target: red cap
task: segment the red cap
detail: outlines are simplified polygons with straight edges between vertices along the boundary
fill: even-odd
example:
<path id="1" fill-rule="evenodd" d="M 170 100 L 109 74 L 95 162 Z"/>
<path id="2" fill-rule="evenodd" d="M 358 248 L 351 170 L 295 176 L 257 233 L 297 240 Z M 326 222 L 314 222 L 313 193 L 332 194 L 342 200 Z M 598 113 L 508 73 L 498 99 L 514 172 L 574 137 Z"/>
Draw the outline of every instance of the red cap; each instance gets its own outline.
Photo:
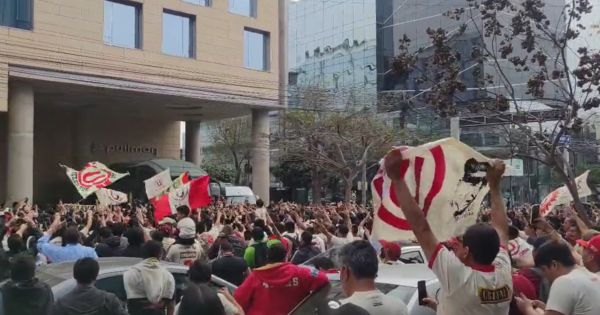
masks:
<path id="1" fill-rule="evenodd" d="M 389 242 L 384 240 L 380 240 L 380 244 L 382 245 L 382 250 L 384 250 L 389 260 L 396 261 L 400 259 L 401 253 L 401 248 L 399 244 L 393 242 Z"/>
<path id="2" fill-rule="evenodd" d="M 582 240 L 577 240 L 577 244 L 592 251 L 594 254 L 600 256 L 600 235 L 597 235 L 586 242 L 587 241 Z"/>

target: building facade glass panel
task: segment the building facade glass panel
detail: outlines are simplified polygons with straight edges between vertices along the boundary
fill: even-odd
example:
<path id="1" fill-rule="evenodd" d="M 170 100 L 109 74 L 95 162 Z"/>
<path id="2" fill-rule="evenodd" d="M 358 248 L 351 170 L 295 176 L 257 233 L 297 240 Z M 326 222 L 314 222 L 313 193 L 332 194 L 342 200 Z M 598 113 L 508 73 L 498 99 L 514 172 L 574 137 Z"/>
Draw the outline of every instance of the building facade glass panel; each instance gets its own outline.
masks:
<path id="1" fill-rule="evenodd" d="M 232 13 L 252 17 L 257 17 L 257 0 L 229 0 L 229 12 Z"/>
<path id="2" fill-rule="evenodd" d="M 288 54 L 290 86 L 290 106 L 302 106 L 302 88 L 320 89 L 328 98 L 327 103 L 339 108 L 350 107 L 372 107 L 375 103 L 377 90 L 376 37 L 375 0 L 356 0 L 348 1 L 326 0 L 305 0 L 289 4 L 289 24 L 288 35 L 289 41 Z"/>
<path id="3" fill-rule="evenodd" d="M 244 31 L 244 66 L 247 68 L 262 71 L 267 71 L 269 68 L 269 35 L 263 32 L 246 29 Z"/>
<path id="4" fill-rule="evenodd" d="M 162 48 L 162 52 L 169 55 L 181 57 L 192 58 L 194 57 L 194 47 L 195 43 L 194 36 L 194 18 L 190 16 L 176 13 L 171 11 L 163 12 L 163 25 Z"/>
<path id="5" fill-rule="evenodd" d="M 110 45 L 128 48 L 140 48 L 139 19 L 140 7 L 136 5 L 124 3 L 105 0 L 104 3 L 104 43 Z"/>
<path id="6" fill-rule="evenodd" d="M 209 0 L 182 0 L 185 2 L 192 4 L 203 6 L 211 6 L 211 1 Z"/>
<path id="7" fill-rule="evenodd" d="M 33 0 L 0 0 L 0 25 L 3 26 L 18 28 L 22 29 L 31 30 L 33 23 L 32 19 L 33 11 Z"/>

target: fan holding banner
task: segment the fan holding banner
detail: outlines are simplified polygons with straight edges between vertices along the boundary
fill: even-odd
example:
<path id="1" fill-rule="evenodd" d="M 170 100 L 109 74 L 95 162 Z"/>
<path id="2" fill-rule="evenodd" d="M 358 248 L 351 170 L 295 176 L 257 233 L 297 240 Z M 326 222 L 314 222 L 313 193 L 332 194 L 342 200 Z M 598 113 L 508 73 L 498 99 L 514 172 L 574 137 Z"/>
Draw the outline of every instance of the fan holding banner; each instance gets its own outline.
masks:
<path id="1" fill-rule="evenodd" d="M 403 147 L 395 149 L 401 152 L 404 159 L 398 171 L 404 179 L 417 203 L 423 210 L 437 237 L 443 240 L 448 239 L 463 232 L 469 226 L 475 223 L 483 200 L 488 191 L 487 183 L 484 177 L 485 173 L 478 168 L 490 160 L 485 156 L 453 138 L 448 138 L 416 147 Z M 412 239 L 414 235 L 399 206 L 398 199 L 394 192 L 392 181 L 385 173 L 383 162 L 372 183 L 374 213 L 373 234 L 375 238 L 391 241 Z"/>

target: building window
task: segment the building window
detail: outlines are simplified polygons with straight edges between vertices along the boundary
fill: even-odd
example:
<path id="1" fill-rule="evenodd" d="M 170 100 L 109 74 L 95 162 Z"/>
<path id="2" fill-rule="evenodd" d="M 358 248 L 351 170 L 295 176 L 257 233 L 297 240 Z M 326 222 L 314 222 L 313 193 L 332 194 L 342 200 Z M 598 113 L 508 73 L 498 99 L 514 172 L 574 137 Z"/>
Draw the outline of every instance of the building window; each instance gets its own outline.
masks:
<path id="1" fill-rule="evenodd" d="M 33 14 L 33 0 L 0 0 L 0 25 L 10 27 L 23 29 L 28 30 L 32 30 L 33 20 L 32 18 Z"/>
<path id="2" fill-rule="evenodd" d="M 257 17 L 257 0 L 229 0 L 229 12 L 236 14 L 252 17 Z"/>
<path id="3" fill-rule="evenodd" d="M 269 70 L 269 34 L 265 32 L 245 28 L 244 33 L 244 65 L 246 68 L 263 71 Z"/>
<path id="4" fill-rule="evenodd" d="M 205 6 L 207 6 L 205 7 L 211 6 L 211 0 L 182 0 L 185 2 L 196 5 Z"/>
<path id="5" fill-rule="evenodd" d="M 105 0 L 104 3 L 104 43 L 110 45 L 128 48 L 141 48 L 140 21 L 141 6 L 133 3 L 117 1 Z"/>
<path id="6" fill-rule="evenodd" d="M 181 13 L 165 10 L 163 13 L 163 24 L 162 49 L 163 53 L 170 55 L 182 57 L 193 58 L 195 55 L 195 17 Z"/>

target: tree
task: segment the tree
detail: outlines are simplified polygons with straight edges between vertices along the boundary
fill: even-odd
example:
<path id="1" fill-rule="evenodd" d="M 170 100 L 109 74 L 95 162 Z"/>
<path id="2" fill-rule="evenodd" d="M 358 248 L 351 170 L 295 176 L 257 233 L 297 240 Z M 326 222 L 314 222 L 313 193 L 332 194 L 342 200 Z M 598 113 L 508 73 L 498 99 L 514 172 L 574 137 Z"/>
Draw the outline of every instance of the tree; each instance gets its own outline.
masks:
<path id="1" fill-rule="evenodd" d="M 584 123 L 580 112 L 600 106 L 600 53 L 590 51 L 584 47 L 573 49 L 568 45 L 585 27 L 579 23 L 583 15 L 592 12 L 589 0 L 556 1 L 532 0 L 464 0 L 464 6 L 445 13 L 446 18 L 462 22 L 459 28 L 451 30 L 430 28 L 426 30 L 431 43 L 426 47 L 411 47 L 411 39 L 406 35 L 400 40 L 399 53 L 393 60 L 393 69 L 398 76 L 410 78 L 419 84 L 419 90 L 404 103 L 409 107 L 418 103 L 429 106 L 442 117 L 477 113 L 495 124 L 514 127 L 522 136 L 521 140 L 531 150 L 522 153 L 549 166 L 557 172 L 573 196 L 577 211 L 584 222 L 589 226 L 590 222 L 580 200 L 574 180 L 576 176 L 563 157 L 564 139 L 580 132 Z M 532 101 L 543 103 L 552 110 L 534 110 L 530 108 Z M 526 84 L 518 85 L 513 78 L 519 75 L 528 76 Z M 569 66 L 570 54 L 579 59 L 577 66 Z M 465 45 L 456 45 L 464 39 L 468 39 L 470 51 L 465 52 Z M 549 14 L 549 10 L 557 7 L 559 17 Z M 556 2 L 554 7 L 545 7 L 550 2 Z"/>
<path id="2" fill-rule="evenodd" d="M 233 180 L 235 184 L 241 184 L 241 179 L 245 168 L 249 163 L 251 155 L 251 124 L 248 117 L 228 119 L 217 122 L 211 127 L 210 134 L 213 145 L 210 151 L 212 151 L 216 160 L 212 164 L 228 165 L 232 165 L 235 172 Z M 228 154 L 230 158 L 220 159 L 224 154 Z"/>
<path id="3" fill-rule="evenodd" d="M 358 175 L 365 169 L 378 162 L 385 152 L 391 148 L 397 138 L 398 134 L 376 117 L 373 113 L 366 110 L 354 111 L 345 111 L 294 109 L 287 112 L 284 119 L 285 129 L 285 137 L 278 142 L 284 149 L 287 159 L 294 161 L 302 161 L 310 165 L 313 182 L 313 202 L 320 202 L 320 195 L 314 196 L 315 192 L 321 189 L 320 181 L 315 183 L 315 178 L 320 178 L 319 172 L 327 171 L 337 174 L 344 182 L 345 186 L 344 195 L 347 202 L 351 200 L 353 184 Z"/>

